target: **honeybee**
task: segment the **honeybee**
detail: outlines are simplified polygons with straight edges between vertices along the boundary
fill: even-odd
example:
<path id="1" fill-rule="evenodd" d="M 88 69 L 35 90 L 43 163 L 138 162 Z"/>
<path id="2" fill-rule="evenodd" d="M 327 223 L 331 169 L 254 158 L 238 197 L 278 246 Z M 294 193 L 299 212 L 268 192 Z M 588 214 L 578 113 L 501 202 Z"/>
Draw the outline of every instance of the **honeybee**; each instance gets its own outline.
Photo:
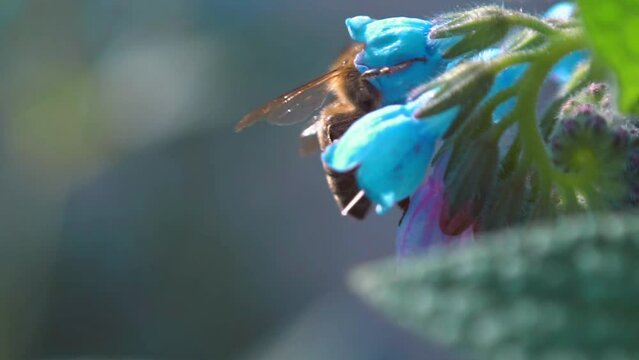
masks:
<path id="1" fill-rule="evenodd" d="M 366 79 L 393 73 L 406 68 L 416 61 L 426 61 L 426 59 L 413 59 L 391 66 L 373 69 L 360 73 L 355 64 L 356 57 L 365 47 L 361 44 L 353 44 L 341 53 L 328 72 L 295 89 L 276 98 L 244 116 L 237 124 L 235 128 L 237 132 L 263 119 L 275 125 L 291 125 L 312 117 L 313 122 L 301 135 L 301 152 L 305 154 L 324 149 L 340 138 L 353 123 L 364 115 L 380 107 L 382 102 L 381 92 Z M 363 220 L 372 204 L 358 187 L 354 172 L 339 173 L 329 168 L 324 164 L 328 185 L 342 214 Z M 332 101 L 326 100 L 332 96 Z"/>

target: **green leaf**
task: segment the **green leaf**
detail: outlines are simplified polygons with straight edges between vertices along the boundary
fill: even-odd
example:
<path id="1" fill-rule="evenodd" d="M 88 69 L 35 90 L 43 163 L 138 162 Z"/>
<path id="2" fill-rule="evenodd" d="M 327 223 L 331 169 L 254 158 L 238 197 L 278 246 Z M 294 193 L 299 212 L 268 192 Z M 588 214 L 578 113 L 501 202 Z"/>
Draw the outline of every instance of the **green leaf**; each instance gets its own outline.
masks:
<path id="1" fill-rule="evenodd" d="M 353 272 L 351 286 L 371 304 L 414 332 L 466 351 L 475 359 L 639 359 L 639 306 L 639 218 L 635 215 L 595 215 L 591 214 L 559 221 L 549 225 L 508 230 L 490 235 L 460 247 L 433 250 L 426 255 L 399 262 L 395 259 L 366 265 Z"/>
<path id="2" fill-rule="evenodd" d="M 620 109 L 624 112 L 639 114 L 639 42 L 636 35 L 639 34 L 639 0 L 618 0 L 612 1 L 590 0 L 578 0 L 579 6 L 587 33 L 597 56 L 604 60 L 615 71 L 620 87 L 620 94 L 619 101 Z"/>

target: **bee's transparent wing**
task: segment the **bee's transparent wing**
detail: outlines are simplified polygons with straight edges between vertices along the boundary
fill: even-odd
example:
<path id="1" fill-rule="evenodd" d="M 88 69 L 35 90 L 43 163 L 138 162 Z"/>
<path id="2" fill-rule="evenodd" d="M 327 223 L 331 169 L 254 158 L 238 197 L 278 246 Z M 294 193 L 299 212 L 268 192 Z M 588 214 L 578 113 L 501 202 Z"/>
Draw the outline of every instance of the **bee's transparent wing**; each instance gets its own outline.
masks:
<path id="1" fill-rule="evenodd" d="M 318 131 L 320 131 L 320 122 L 314 119 L 312 124 L 303 131 L 300 135 L 300 139 L 299 152 L 301 156 L 307 156 L 320 151 L 321 149 L 318 137 Z"/>
<path id="2" fill-rule="evenodd" d="M 291 125 L 306 120 L 313 115 L 322 107 L 326 100 L 330 90 L 325 85 L 326 82 L 338 76 L 344 70 L 337 68 L 293 90 L 270 101 L 256 110 L 244 116 L 236 126 L 234 130 L 239 131 L 263 119 L 275 125 Z"/>

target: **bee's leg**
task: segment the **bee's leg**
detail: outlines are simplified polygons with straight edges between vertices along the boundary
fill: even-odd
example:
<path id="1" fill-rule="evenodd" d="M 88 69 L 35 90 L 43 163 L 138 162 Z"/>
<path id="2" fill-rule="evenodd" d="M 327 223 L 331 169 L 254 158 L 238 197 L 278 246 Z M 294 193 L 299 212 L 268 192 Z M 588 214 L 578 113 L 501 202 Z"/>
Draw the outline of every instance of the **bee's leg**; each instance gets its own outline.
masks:
<path id="1" fill-rule="evenodd" d="M 401 224 L 407 212 L 408 208 L 410 204 L 410 198 L 406 197 L 408 198 L 406 198 L 402 200 L 397 203 L 398 207 L 401 209 L 402 213 L 401 218 L 400 216 L 399 224 Z"/>
<path id="2" fill-rule="evenodd" d="M 359 219 L 363 219 L 366 215 L 371 204 L 370 200 L 360 194 L 360 190 L 356 182 L 355 171 L 352 171 L 343 173 L 334 171 L 324 164 L 324 169 L 327 175 L 327 179 L 328 185 L 339 207 L 344 213 Z M 362 113 L 350 111 L 342 112 L 337 106 L 333 106 L 326 109 L 323 113 L 320 120 L 321 122 L 320 131 L 318 131 L 318 138 L 322 151 L 329 145 L 343 135 L 350 126 L 353 123 L 363 115 Z"/>

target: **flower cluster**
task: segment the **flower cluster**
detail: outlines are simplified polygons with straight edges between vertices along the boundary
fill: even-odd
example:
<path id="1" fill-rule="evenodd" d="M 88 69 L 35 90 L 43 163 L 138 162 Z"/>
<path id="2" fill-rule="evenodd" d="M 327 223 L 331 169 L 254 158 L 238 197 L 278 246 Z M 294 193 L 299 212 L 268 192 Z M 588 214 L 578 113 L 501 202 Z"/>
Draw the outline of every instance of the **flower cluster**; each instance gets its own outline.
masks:
<path id="1" fill-rule="evenodd" d="M 565 173 L 578 177 L 581 181 L 577 188 L 591 200 L 587 205 L 591 208 L 609 208 L 618 209 L 637 205 L 637 192 L 639 188 L 639 170 L 638 147 L 639 135 L 637 119 L 622 116 L 614 110 L 609 87 L 602 83 L 592 83 L 563 104 L 558 117 L 558 122 L 551 139 L 551 149 L 554 162 Z"/>
<path id="2" fill-rule="evenodd" d="M 377 20 L 361 16 L 346 20 L 352 39 L 366 45 L 355 62 L 360 71 L 394 65 L 412 59 L 424 59 L 399 72 L 371 80 L 382 94 L 384 107 L 363 116 L 336 142 L 327 148 L 322 157 L 327 166 L 339 172 L 355 171 L 358 184 L 368 198 L 374 202 L 378 213 L 384 213 L 401 201 L 410 200 L 398 233 L 398 252 L 403 255 L 438 244 L 472 238 L 474 233 L 504 227 L 529 219 L 554 216 L 563 210 L 611 208 L 639 203 L 639 149 L 634 146 L 633 120 L 614 113 L 605 85 L 592 83 L 593 75 L 583 36 L 576 25 L 574 4 L 561 2 L 539 18 L 493 6 L 444 15 L 432 21 L 404 18 Z M 538 115 L 540 92 L 550 81 L 559 89 L 545 105 L 545 112 Z"/>

